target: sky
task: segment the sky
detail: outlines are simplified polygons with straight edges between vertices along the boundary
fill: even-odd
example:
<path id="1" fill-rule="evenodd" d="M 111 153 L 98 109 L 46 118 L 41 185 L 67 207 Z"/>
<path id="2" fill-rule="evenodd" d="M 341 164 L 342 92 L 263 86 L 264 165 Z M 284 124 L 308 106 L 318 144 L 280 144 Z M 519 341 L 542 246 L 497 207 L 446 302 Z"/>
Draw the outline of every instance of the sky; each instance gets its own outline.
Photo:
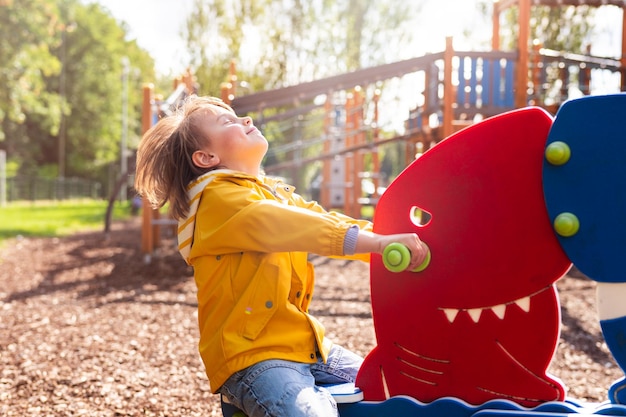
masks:
<path id="1" fill-rule="evenodd" d="M 119 21 L 124 21 L 128 26 L 130 39 L 136 39 L 139 46 L 148 51 L 155 60 L 157 72 L 164 75 L 172 74 L 176 76 L 182 74 L 186 65 L 186 56 L 184 52 L 184 44 L 180 34 L 186 18 L 192 8 L 193 0 L 91 0 L 90 2 L 98 3 L 110 11 L 113 16 Z"/>

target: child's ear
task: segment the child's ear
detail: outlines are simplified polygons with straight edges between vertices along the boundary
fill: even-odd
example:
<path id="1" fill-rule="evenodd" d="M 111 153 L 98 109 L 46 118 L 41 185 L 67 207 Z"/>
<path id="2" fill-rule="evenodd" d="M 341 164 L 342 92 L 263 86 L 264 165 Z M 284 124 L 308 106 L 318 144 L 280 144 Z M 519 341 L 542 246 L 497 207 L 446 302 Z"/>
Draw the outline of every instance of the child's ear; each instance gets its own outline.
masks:
<path id="1" fill-rule="evenodd" d="M 213 168 L 219 164 L 219 157 L 216 155 L 206 152 L 207 151 L 197 150 L 192 155 L 192 160 L 195 165 L 200 168 Z"/>

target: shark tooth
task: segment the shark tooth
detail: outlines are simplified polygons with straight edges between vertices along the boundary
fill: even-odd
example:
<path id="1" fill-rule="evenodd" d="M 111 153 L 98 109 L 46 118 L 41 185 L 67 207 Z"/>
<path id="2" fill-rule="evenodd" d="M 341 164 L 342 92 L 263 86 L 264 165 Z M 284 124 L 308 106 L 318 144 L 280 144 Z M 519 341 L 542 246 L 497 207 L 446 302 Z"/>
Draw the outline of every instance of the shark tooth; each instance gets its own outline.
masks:
<path id="1" fill-rule="evenodd" d="M 515 301 L 515 304 L 519 306 L 524 312 L 529 312 L 530 308 L 530 298 L 528 295 L 527 297 L 521 298 Z"/>
<path id="2" fill-rule="evenodd" d="M 482 309 L 478 308 L 474 309 L 471 309 L 467 310 L 468 313 L 474 323 L 477 323 L 479 320 L 482 313 Z"/>
<path id="3" fill-rule="evenodd" d="M 459 311 L 460 310 L 452 309 L 443 309 L 444 312 L 449 322 L 452 323 L 456 317 Z"/>
<path id="4" fill-rule="evenodd" d="M 506 306 L 505 304 L 501 304 L 493 307 L 491 309 L 496 315 L 499 319 L 503 319 L 505 315 L 506 310 Z"/>

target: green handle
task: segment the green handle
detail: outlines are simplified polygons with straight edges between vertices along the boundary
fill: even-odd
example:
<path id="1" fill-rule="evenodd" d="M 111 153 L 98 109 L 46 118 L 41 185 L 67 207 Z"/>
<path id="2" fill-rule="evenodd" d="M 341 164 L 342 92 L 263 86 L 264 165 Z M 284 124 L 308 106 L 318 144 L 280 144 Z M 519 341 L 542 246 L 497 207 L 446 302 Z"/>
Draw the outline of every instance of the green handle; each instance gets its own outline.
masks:
<path id="1" fill-rule="evenodd" d="M 551 164 L 556 166 L 560 166 L 566 164 L 570 160 L 571 156 L 571 150 L 567 143 L 560 141 L 555 141 L 548 145 L 545 151 L 545 157 L 547 161 Z"/>
<path id="2" fill-rule="evenodd" d="M 405 270 L 410 263 L 411 258 L 411 254 L 408 248 L 404 245 L 395 241 L 385 247 L 382 258 L 385 266 L 390 272 L 401 272 Z M 421 272 L 429 265 L 431 258 L 431 253 L 428 249 L 427 255 L 423 262 L 419 266 L 412 270 L 412 272 Z"/>

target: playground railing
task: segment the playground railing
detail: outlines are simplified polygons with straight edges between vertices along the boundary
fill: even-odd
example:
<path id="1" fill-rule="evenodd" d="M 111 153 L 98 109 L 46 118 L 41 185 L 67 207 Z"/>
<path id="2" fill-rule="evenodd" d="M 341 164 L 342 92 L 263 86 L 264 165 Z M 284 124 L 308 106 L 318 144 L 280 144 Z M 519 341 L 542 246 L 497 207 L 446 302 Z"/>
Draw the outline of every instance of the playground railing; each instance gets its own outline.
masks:
<path id="1" fill-rule="evenodd" d="M 456 52 L 453 70 L 457 73 L 456 80 L 458 84 L 456 91 L 456 100 L 455 119 L 462 119 L 465 112 L 480 113 L 486 116 L 494 115 L 514 108 L 514 88 L 517 54 L 513 52 L 495 52 Z"/>
<path id="2" fill-rule="evenodd" d="M 620 73 L 623 69 L 620 60 L 581 54 L 567 53 L 536 47 L 531 54 L 529 92 L 528 103 L 545 107 L 554 112 L 563 103 L 576 94 L 580 96 L 585 95 L 593 95 L 594 85 L 592 85 L 592 72 L 603 74 L 604 78 L 613 76 L 617 79 L 609 89 L 618 90 Z"/>
<path id="3" fill-rule="evenodd" d="M 553 51 L 535 45 L 530 51 L 527 67 L 521 68 L 521 51 L 454 51 L 451 38 L 447 38 L 444 51 L 396 62 L 358 70 L 282 88 L 234 97 L 230 103 L 237 113 L 251 115 L 261 130 L 273 137 L 272 150 L 263 166 L 268 174 L 283 176 L 300 188 L 307 185 L 300 182 L 312 163 L 322 163 L 321 188 L 346 189 L 334 198 L 320 199 L 335 208 L 336 201 L 347 202 L 360 199 L 360 170 L 376 174 L 378 146 L 402 142 L 400 161 L 406 166 L 420 153 L 455 132 L 479 120 L 513 110 L 520 106 L 539 106 L 554 115 L 564 101 L 586 95 L 613 93 L 622 89 L 621 76 L 625 70 L 618 59 L 614 59 Z M 393 109 L 399 93 L 382 99 L 391 85 L 402 85 L 403 103 L 408 103 L 403 129 L 398 129 L 398 123 L 385 124 L 377 115 L 391 105 Z M 363 95 L 356 104 L 350 99 Z M 405 80 L 411 80 L 406 85 L 397 83 Z M 605 81 L 611 84 L 597 85 Z"/>

